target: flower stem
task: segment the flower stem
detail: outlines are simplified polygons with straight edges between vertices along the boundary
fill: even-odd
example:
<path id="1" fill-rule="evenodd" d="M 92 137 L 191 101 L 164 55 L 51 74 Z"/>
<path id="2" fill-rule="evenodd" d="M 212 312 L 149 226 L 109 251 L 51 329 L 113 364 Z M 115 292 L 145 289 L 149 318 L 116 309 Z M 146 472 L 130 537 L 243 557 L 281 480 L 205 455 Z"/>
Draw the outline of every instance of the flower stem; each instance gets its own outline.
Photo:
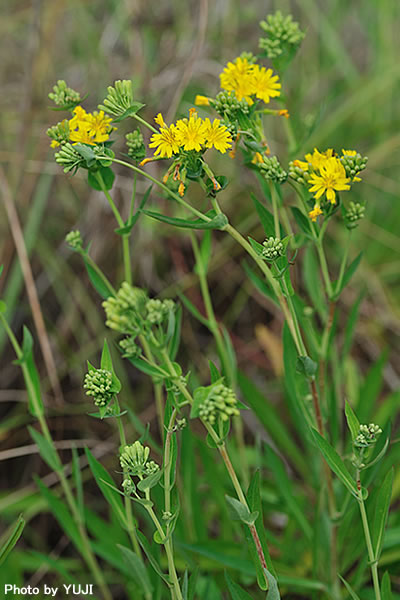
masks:
<path id="1" fill-rule="evenodd" d="M 370 565 L 376 600 L 381 600 L 381 596 L 380 589 L 378 571 L 378 560 L 374 553 L 367 515 L 363 498 L 359 471 L 357 471 L 357 477 L 358 499 L 365 539 L 367 547 Z"/>

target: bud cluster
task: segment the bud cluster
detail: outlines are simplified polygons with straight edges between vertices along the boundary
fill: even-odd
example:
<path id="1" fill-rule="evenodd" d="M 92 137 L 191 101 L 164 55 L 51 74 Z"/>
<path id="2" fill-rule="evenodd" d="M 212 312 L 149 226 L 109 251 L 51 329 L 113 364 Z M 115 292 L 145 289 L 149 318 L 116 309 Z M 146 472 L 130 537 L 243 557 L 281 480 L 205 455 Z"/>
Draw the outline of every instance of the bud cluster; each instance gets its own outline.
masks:
<path id="1" fill-rule="evenodd" d="M 120 462 L 121 466 L 124 470 L 128 471 L 130 475 L 136 476 L 141 479 L 145 476 L 151 475 L 159 470 L 159 465 L 153 461 L 149 461 L 150 448 L 142 445 L 140 441 L 136 441 L 134 444 L 125 446 L 120 456 Z"/>
<path id="2" fill-rule="evenodd" d="M 354 441 L 354 446 L 361 448 L 366 448 L 376 443 L 377 439 L 382 432 L 382 429 L 377 425 L 373 423 L 368 424 L 370 425 L 362 424 L 360 426 L 359 433 Z"/>
<path id="3" fill-rule="evenodd" d="M 95 369 L 89 371 L 85 376 L 83 388 L 86 389 L 86 395 L 93 396 L 94 402 L 95 405 L 101 407 L 106 406 L 111 400 L 114 394 L 113 387 L 113 380 L 111 372 L 103 369 Z"/>
<path id="4" fill-rule="evenodd" d="M 126 144 L 128 148 L 128 155 L 134 160 L 138 161 L 143 159 L 146 155 L 146 149 L 143 136 L 139 129 L 137 129 L 125 135 L 126 140 Z"/>
<path id="5" fill-rule="evenodd" d="M 350 201 L 347 209 L 344 216 L 346 223 L 347 228 L 350 229 L 357 227 L 359 221 L 364 217 L 365 213 L 365 206 L 359 203 L 355 203 L 352 201 Z"/>
<path id="6" fill-rule="evenodd" d="M 156 325 L 160 325 L 169 314 L 174 308 L 175 304 L 171 299 L 167 299 L 162 301 L 158 299 L 149 299 L 146 304 L 146 312 L 147 310 L 146 318 L 151 324 Z"/>
<path id="7" fill-rule="evenodd" d="M 59 151 L 55 153 L 55 160 L 59 165 L 63 167 L 64 172 L 66 173 L 72 170 L 76 170 L 80 167 L 85 165 L 85 161 L 81 155 L 76 151 L 71 143 L 67 142 L 62 144 Z"/>
<path id="8" fill-rule="evenodd" d="M 268 157 L 263 154 L 263 162 L 258 165 L 260 169 L 266 180 L 274 181 L 281 184 L 286 181 L 288 176 L 287 172 L 283 169 L 278 160 L 276 156 Z"/>
<path id="9" fill-rule="evenodd" d="M 69 122 L 66 118 L 64 120 L 51 127 L 47 129 L 47 134 L 52 140 L 52 147 L 56 147 L 63 144 L 68 143 L 70 135 Z"/>
<path id="10" fill-rule="evenodd" d="M 72 230 L 67 234 L 65 238 L 65 242 L 69 245 L 72 250 L 78 251 L 82 249 L 83 243 L 82 237 L 80 231 L 78 230 Z"/>
<path id="11" fill-rule="evenodd" d="M 224 422 L 233 416 L 239 416 L 240 413 L 236 406 L 237 404 L 237 399 L 232 389 L 220 384 L 213 387 L 210 395 L 204 400 L 199 409 L 199 417 L 213 426 L 219 416 Z"/>
<path id="12" fill-rule="evenodd" d="M 354 151 L 343 151 L 343 154 L 340 158 L 340 160 L 343 165 L 346 172 L 347 177 L 354 178 L 360 172 L 365 169 L 368 161 L 368 157 L 362 157 L 358 152 Z"/>
<path id="13" fill-rule="evenodd" d="M 289 161 L 288 175 L 298 183 L 303 184 L 303 185 L 308 183 L 310 176 L 310 172 L 303 169 L 298 163 L 300 162 L 297 160 L 293 161 Z"/>
<path id="14" fill-rule="evenodd" d="M 114 82 L 114 86 L 110 86 L 107 88 L 108 94 L 106 98 L 104 99 L 103 104 L 98 106 L 99 110 L 103 110 L 105 112 L 114 116 L 120 116 L 126 112 L 133 104 L 133 97 L 132 82 L 129 80 L 118 80 Z"/>
<path id="15" fill-rule="evenodd" d="M 144 315 L 144 309 L 147 299 L 146 293 L 142 289 L 132 286 L 126 282 L 123 282 L 116 296 L 117 297 L 110 297 L 102 303 L 106 313 L 106 325 L 112 329 L 117 331 L 135 336 L 140 333 L 142 325 L 142 319 Z"/>
<path id="16" fill-rule="evenodd" d="M 135 339 L 133 336 L 122 339 L 119 343 L 120 347 L 122 348 L 123 352 L 122 356 L 125 358 L 139 358 L 142 353 L 140 346 L 136 344 Z"/>
<path id="17" fill-rule="evenodd" d="M 79 104 L 81 100 L 80 94 L 68 86 L 64 80 L 58 80 L 56 85 L 53 88 L 53 92 L 49 93 L 48 96 L 55 104 L 61 108 L 65 109 L 69 109 L 75 105 Z"/>
<path id="18" fill-rule="evenodd" d="M 229 121 L 236 121 L 239 111 L 245 114 L 249 114 L 250 106 L 245 100 L 238 100 L 234 92 L 221 91 L 217 95 L 215 99 L 210 99 L 210 104 L 216 111 L 219 115 L 225 118 Z"/>
<path id="19" fill-rule="evenodd" d="M 291 15 L 284 17 L 279 10 L 274 14 L 268 15 L 265 21 L 260 21 L 260 26 L 267 35 L 259 40 L 259 46 L 265 53 L 268 58 L 273 59 L 280 57 L 282 55 L 295 52 L 305 36 L 304 32 L 301 31 L 298 23 L 294 22 Z"/>
<path id="20" fill-rule="evenodd" d="M 262 257 L 269 261 L 273 261 L 284 255 L 285 252 L 283 243 L 279 238 L 275 238 L 271 236 L 263 242 L 263 246 Z"/>

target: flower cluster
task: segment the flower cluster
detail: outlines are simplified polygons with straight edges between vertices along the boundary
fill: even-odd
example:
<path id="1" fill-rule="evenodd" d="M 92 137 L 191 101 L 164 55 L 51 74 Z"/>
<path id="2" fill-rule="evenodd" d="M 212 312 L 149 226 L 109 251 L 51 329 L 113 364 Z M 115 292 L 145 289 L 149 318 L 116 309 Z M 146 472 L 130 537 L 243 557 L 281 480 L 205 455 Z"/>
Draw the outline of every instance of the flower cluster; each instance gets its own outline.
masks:
<path id="1" fill-rule="evenodd" d="M 150 448 L 142 445 L 140 441 L 136 441 L 134 444 L 125 446 L 120 456 L 120 463 L 122 468 L 132 476 L 136 476 L 141 479 L 145 476 L 151 475 L 159 470 L 159 465 L 153 461 L 149 461 Z M 124 490 L 127 484 L 123 483 Z"/>
<path id="2" fill-rule="evenodd" d="M 240 413 L 237 407 L 237 399 L 232 389 L 227 387 L 221 383 L 221 384 L 212 387 L 211 393 L 208 396 L 202 403 L 199 408 L 198 415 L 200 418 L 212 425 L 214 425 L 218 418 L 226 422 L 231 416 L 239 416 Z"/>
<path id="3" fill-rule="evenodd" d="M 125 135 L 126 140 L 126 144 L 128 148 L 128 153 L 129 157 L 136 161 L 140 161 L 144 158 L 146 154 L 146 150 L 143 136 L 139 129 L 137 129 Z"/>
<path id="4" fill-rule="evenodd" d="M 96 406 L 103 407 L 110 403 L 115 392 L 113 388 L 113 377 L 111 372 L 103 369 L 92 369 L 85 376 L 83 388 L 86 389 L 86 395 L 93 396 L 94 403 Z"/>
<path id="5" fill-rule="evenodd" d="M 382 429 L 377 425 L 373 423 L 368 424 L 370 425 L 362 424 L 360 426 L 359 433 L 354 441 L 354 446 L 361 448 L 366 448 L 376 443 L 377 439 L 382 432 Z"/>
<path id="6" fill-rule="evenodd" d="M 305 154 L 305 161 L 297 160 L 292 161 L 289 165 L 289 175 L 296 181 L 301 184 L 308 186 L 308 190 L 314 194 L 315 201 L 313 209 L 308 213 L 311 220 L 316 221 L 317 217 L 323 214 L 323 209 L 337 203 L 336 192 L 351 190 L 351 183 L 361 180 L 356 175 L 365 167 L 367 159 L 363 159 L 356 151 L 342 150 L 342 156 L 337 156 L 333 149 L 329 149 L 324 152 L 320 152 L 316 147 L 313 153 Z"/>
<path id="7" fill-rule="evenodd" d="M 133 95 L 132 82 L 129 80 L 118 80 L 114 82 L 114 86 L 110 86 L 107 88 L 108 94 L 106 98 L 104 99 L 103 104 L 98 106 L 99 110 L 106 112 L 116 117 L 119 117 L 132 107 L 133 103 Z"/>
<path id="8" fill-rule="evenodd" d="M 220 76 L 221 88 L 225 90 L 234 92 L 236 97 L 239 101 L 243 99 L 251 106 L 256 100 L 260 100 L 268 104 L 272 98 L 280 96 L 281 85 L 278 76 L 273 74 L 273 70 L 269 68 L 267 69 L 244 57 L 237 57 L 234 61 L 227 64 Z"/>
<path id="9" fill-rule="evenodd" d="M 256 156 L 258 160 L 254 160 L 261 172 L 265 179 L 269 181 L 273 181 L 282 184 L 287 180 L 288 176 L 287 172 L 283 169 L 278 160 L 276 156 L 267 157 L 265 154 L 260 157 Z"/>
<path id="10" fill-rule="evenodd" d="M 80 103 L 81 99 L 80 94 L 68 86 L 64 80 L 58 80 L 56 85 L 53 88 L 53 92 L 48 93 L 48 97 L 61 109 L 68 110 L 76 105 Z"/>
<path id="11" fill-rule="evenodd" d="M 78 251 L 82 249 L 83 243 L 82 237 L 80 231 L 78 230 L 72 230 L 66 235 L 65 240 L 72 250 Z"/>

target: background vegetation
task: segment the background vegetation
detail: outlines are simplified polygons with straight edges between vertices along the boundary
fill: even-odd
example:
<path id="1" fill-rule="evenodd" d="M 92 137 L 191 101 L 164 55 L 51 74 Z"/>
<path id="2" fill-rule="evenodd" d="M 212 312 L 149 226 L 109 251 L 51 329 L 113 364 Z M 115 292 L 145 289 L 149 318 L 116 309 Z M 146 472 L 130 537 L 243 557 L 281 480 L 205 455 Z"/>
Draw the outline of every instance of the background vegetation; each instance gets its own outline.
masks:
<path id="1" fill-rule="evenodd" d="M 400 5 L 395 0 L 270 2 L 154 2 L 59 0 L 55 2 L 17 0 L 3 5 L 5 16 L 0 23 L 1 75 L 0 120 L 3 144 L 0 151 L 2 196 L 8 185 L 19 214 L 51 346 L 53 364 L 47 369 L 38 342 L 43 340 L 32 323 L 32 309 L 11 233 L 16 227 L 0 202 L 0 256 L 5 268 L 0 283 L 0 294 L 8 306 L 8 318 L 18 339 L 26 322 L 36 337 L 36 357 L 53 434 L 66 462 L 71 460 L 70 448 L 88 446 L 111 472 L 117 469 L 118 438 L 110 426 L 87 417 L 90 406 L 81 390 L 87 359 L 97 363 L 106 332 L 99 298 L 90 286 L 82 262 L 65 247 L 64 236 L 72 229 L 80 229 L 85 240 L 93 240 L 91 254 L 113 281 L 118 278 L 119 244 L 110 210 L 101 194 L 89 189 L 84 178 L 65 176 L 53 160 L 45 131 L 59 116 L 48 109 L 47 93 L 56 80 L 63 77 L 72 87 L 90 95 L 85 104 L 92 109 L 103 99 L 107 84 L 117 79 L 132 78 L 148 121 L 161 110 L 168 122 L 191 107 L 196 93 L 215 93 L 222 65 L 243 51 L 257 51 L 258 21 L 277 8 L 293 13 L 307 35 L 283 85 L 298 143 L 297 156 L 315 147 L 355 148 L 370 159 L 362 181 L 351 193 L 367 199 L 367 216 L 354 234 L 353 257 L 364 249 L 363 263 L 340 300 L 340 322 L 345 323 L 361 293 L 360 315 L 351 356 L 346 357 L 346 393 L 355 404 L 372 406 L 368 417 L 383 426 L 391 416 L 394 431 L 400 408 L 399 371 L 400 289 L 399 285 L 400 217 L 398 174 L 400 163 L 399 40 Z M 307 535 L 292 504 L 307 512 L 303 451 L 283 398 L 281 378 L 283 367 L 280 314 L 252 287 L 243 270 L 241 250 L 216 232 L 209 276 L 217 316 L 230 329 L 240 369 L 257 384 L 262 396 L 254 395 L 254 410 L 243 413 L 250 466 L 263 466 L 263 441 L 273 441 L 278 453 L 285 453 L 285 469 L 263 468 L 264 518 L 271 532 L 270 544 L 277 569 L 285 577 L 287 598 L 318 596 L 321 590 L 301 587 L 303 578 L 319 579 L 313 568 L 315 558 L 303 538 Z M 31 477 L 34 472 L 52 487 L 57 482 L 39 456 L 26 427 L 30 423 L 23 381 L 4 333 L 0 329 L 0 426 L 1 520 L 4 527 L 22 511 L 28 523 L 24 535 L 0 576 L 0 584 L 58 580 L 63 570 L 76 575 L 83 568 L 68 539 L 50 514 Z M 181 468 L 186 474 L 188 503 L 176 535 L 181 564 L 194 563 L 215 576 L 202 593 L 208 598 L 221 598 L 223 568 L 239 571 L 246 587 L 246 563 L 242 553 L 240 528 L 231 530 L 223 495 L 230 484 L 203 441 L 200 426 L 194 441 L 184 430 Z M 133 248 L 135 282 L 151 293 L 173 297 L 183 290 L 201 312 L 203 308 L 188 237 L 143 217 L 136 230 Z M 261 237 L 249 192 L 261 193 L 255 177 L 241 168 L 239 156 L 226 170 L 227 160 L 214 170 L 228 175 L 232 182 L 219 198 L 223 209 L 243 234 Z M 151 381 L 121 364 L 114 365 L 123 384 L 122 399 L 131 406 L 131 442 L 149 425 L 156 445 L 159 441 Z M 207 357 L 216 357 L 210 333 L 187 315 L 184 319 L 182 357 L 207 378 Z M 393 510 L 381 562 L 391 573 L 392 585 L 400 591 L 400 517 Z M 360 586 L 367 576 L 366 565 L 356 565 L 361 548 L 356 515 L 343 564 Z M 91 510 L 91 534 L 104 525 L 107 510 L 92 480 L 85 487 L 85 502 Z M 283 120 L 271 120 L 270 145 L 283 161 L 287 145 Z M 337 267 L 336 250 L 343 242 L 344 228 L 329 227 L 328 255 L 333 272 Z M 128 211 L 131 184 L 122 173 L 113 188 L 115 201 Z M 276 438 L 270 410 L 279 416 L 293 448 L 290 457 Z M 209 487 L 220 488 L 221 507 L 206 501 Z M 389 463 L 399 462 L 400 449 L 394 433 Z M 392 501 L 398 507 L 400 492 L 400 475 L 396 472 Z M 297 287 L 313 295 L 296 264 Z M 155 193 L 152 202 L 168 212 L 168 201 Z M 195 529 L 184 530 L 192 512 L 196 513 Z M 108 523 L 110 536 L 118 536 L 118 525 Z M 142 194 L 148 185 L 138 180 L 138 191 Z M 157 175 L 157 164 L 148 169 Z"/>

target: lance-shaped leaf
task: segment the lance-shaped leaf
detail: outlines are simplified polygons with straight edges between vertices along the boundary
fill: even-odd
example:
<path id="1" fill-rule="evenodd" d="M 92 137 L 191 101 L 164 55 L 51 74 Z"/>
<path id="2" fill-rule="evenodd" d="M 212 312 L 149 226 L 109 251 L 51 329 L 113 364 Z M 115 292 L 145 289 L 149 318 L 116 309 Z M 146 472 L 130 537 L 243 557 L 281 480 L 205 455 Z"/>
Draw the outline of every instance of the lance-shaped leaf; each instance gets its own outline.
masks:
<path id="1" fill-rule="evenodd" d="M 217 215 L 209 221 L 206 221 L 201 219 L 191 220 L 171 217 L 152 211 L 143 210 L 142 212 L 148 216 L 159 221 L 169 224 L 176 227 L 192 229 L 223 229 L 228 223 L 227 216 L 221 213 Z"/>
<path id="2" fill-rule="evenodd" d="M 333 471 L 352 494 L 358 499 L 358 491 L 355 482 L 344 463 L 336 451 L 325 438 L 320 435 L 315 429 L 312 429 L 312 433 L 315 441 L 332 471 Z"/>
<path id="3" fill-rule="evenodd" d="M 359 433 L 360 425 L 359 421 L 352 408 L 350 404 L 346 400 L 345 405 L 345 413 L 348 426 L 351 433 L 352 440 L 354 441 L 356 437 L 357 437 Z"/>
<path id="4" fill-rule="evenodd" d="M 378 491 L 375 508 L 372 532 L 373 544 L 375 551 L 375 556 L 378 561 L 379 559 L 382 548 L 386 524 L 388 516 L 392 492 L 394 472 L 392 467 L 386 475 L 384 480 Z"/>
<path id="5" fill-rule="evenodd" d="M 0 540 L 0 565 L 4 562 L 16 544 L 18 540 L 21 536 L 25 525 L 25 520 L 21 514 L 16 521 L 7 529 Z"/>

